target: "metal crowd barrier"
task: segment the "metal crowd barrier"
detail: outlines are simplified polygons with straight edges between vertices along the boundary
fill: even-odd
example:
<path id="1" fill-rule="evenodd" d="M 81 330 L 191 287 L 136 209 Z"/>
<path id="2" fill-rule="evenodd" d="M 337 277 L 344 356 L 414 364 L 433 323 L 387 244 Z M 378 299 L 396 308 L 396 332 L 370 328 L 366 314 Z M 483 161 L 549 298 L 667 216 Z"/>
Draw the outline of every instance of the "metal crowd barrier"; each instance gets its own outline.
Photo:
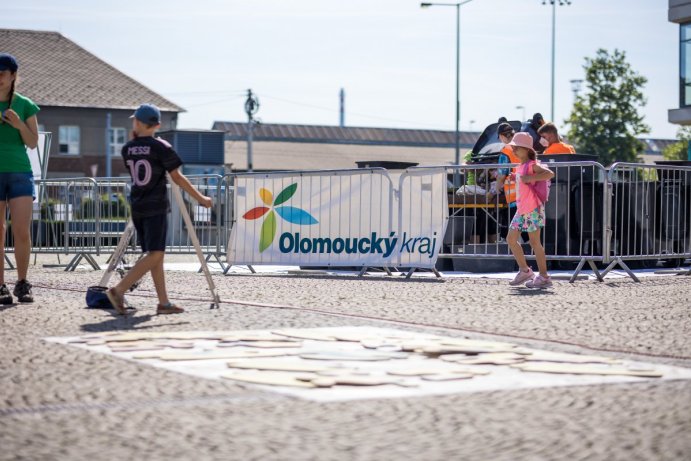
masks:
<path id="1" fill-rule="evenodd" d="M 478 164 L 447 167 L 449 220 L 445 234 L 443 250 L 440 254 L 440 265 L 442 270 L 480 271 L 489 270 L 510 272 L 516 270 L 512 254 L 506 242 L 509 225 L 515 212 L 515 203 L 506 199 L 507 195 L 496 189 L 497 177 L 504 176 L 508 181 L 513 164 Z M 575 269 L 574 279 L 586 262 L 595 270 L 596 263 L 605 261 L 607 242 L 604 216 L 606 171 L 600 164 L 593 162 L 550 162 L 546 165 L 555 173 L 550 190 L 549 199 L 545 205 L 546 224 L 541 236 L 547 259 L 559 268 Z M 535 259 L 525 232 L 522 236 L 524 253 L 528 259 Z"/>
<path id="2" fill-rule="evenodd" d="M 691 167 L 616 163 L 608 171 L 595 162 L 551 162 L 547 165 L 555 172 L 546 209 L 546 226 L 542 234 L 542 241 L 551 267 L 573 270 L 573 281 L 587 262 L 600 280 L 618 265 L 636 280 L 631 268 L 652 267 L 661 261 L 674 268 L 691 256 Z M 40 254 L 72 255 L 65 270 L 74 270 L 82 259 L 95 269 L 99 267 L 93 256 L 112 252 L 129 218 L 126 178 L 66 178 L 36 181 L 37 193 L 32 225 L 32 253 Z M 446 167 L 448 202 L 439 206 L 448 207 L 448 220 L 436 268 L 442 270 L 473 271 L 515 271 L 514 261 L 505 239 L 515 209 L 503 199 L 503 194 L 487 194 L 497 174 L 504 173 L 515 165 L 484 164 Z M 237 175 L 190 175 L 188 180 L 203 193 L 214 198 L 214 208 L 206 210 L 184 195 L 206 260 L 215 259 L 227 273 L 229 266 L 220 260 L 228 251 L 226 246 L 237 217 L 233 215 Z M 174 254 L 194 254 L 194 248 L 172 197 L 167 252 Z M 6 237 L 6 253 L 13 253 L 12 236 L 9 228 Z M 524 243 L 527 259 L 534 259 L 529 245 Z M 138 252 L 132 240 L 128 252 Z M 292 173 L 317 175 L 319 171 Z"/>
<path id="3" fill-rule="evenodd" d="M 662 259 L 667 267 L 678 267 L 687 258 L 691 257 L 691 167 L 653 165 L 629 163 L 615 163 L 610 169 L 608 175 L 609 216 L 607 218 L 610 226 L 608 240 L 610 244 L 609 259 L 610 263 L 603 275 L 616 266 L 621 266 L 634 280 L 638 280 L 630 268 L 653 267 Z"/>

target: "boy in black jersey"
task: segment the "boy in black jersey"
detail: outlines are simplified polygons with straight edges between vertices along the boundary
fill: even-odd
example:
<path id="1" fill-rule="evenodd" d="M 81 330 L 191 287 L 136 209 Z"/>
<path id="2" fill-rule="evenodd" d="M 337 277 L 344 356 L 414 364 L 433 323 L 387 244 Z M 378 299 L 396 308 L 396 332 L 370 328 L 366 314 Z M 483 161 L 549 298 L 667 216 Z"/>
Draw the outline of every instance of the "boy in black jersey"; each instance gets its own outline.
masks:
<path id="1" fill-rule="evenodd" d="M 124 293 L 147 273 L 151 272 L 158 299 L 157 314 L 170 314 L 183 313 L 183 309 L 170 303 L 167 296 L 163 265 L 166 243 L 168 203 L 166 172 L 170 174 L 171 179 L 203 206 L 209 209 L 212 205 L 212 199 L 201 194 L 179 170 L 182 162 L 177 154 L 165 140 L 153 137 L 160 124 L 160 111 L 155 105 L 143 104 L 133 113 L 133 139 L 124 145 L 121 152 L 123 159 L 132 179 L 131 200 L 132 218 L 142 250 L 147 255 L 140 259 L 117 285 L 107 291 L 107 296 L 119 314 L 126 315 Z"/>

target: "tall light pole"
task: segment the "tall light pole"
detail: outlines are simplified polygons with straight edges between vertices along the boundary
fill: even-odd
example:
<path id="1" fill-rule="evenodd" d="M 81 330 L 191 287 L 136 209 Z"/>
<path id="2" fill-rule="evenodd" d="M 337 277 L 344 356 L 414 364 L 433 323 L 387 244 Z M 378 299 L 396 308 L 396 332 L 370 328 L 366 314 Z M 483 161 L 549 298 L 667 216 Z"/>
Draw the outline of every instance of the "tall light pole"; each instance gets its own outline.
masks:
<path id="1" fill-rule="evenodd" d="M 521 105 L 515 107 L 517 108 L 515 109 L 523 111 L 522 112 L 522 115 L 521 122 L 525 122 L 526 121 L 525 114 L 525 107 Z"/>
<path id="2" fill-rule="evenodd" d="M 555 96 L 555 41 L 556 19 L 556 7 L 558 2 L 560 6 L 567 5 L 571 5 L 571 0 L 549 0 L 549 2 L 552 7 L 552 32 L 551 65 L 551 113 L 550 117 L 551 121 L 554 121 Z M 548 0 L 543 0 L 541 4 L 546 5 Z"/>
<path id="3" fill-rule="evenodd" d="M 452 6 L 456 8 L 456 109 L 455 132 L 455 164 L 460 166 L 460 133 L 459 129 L 460 125 L 460 7 L 473 0 L 466 0 L 458 3 L 422 3 L 419 5 L 423 8 L 427 8 L 433 6 Z"/>

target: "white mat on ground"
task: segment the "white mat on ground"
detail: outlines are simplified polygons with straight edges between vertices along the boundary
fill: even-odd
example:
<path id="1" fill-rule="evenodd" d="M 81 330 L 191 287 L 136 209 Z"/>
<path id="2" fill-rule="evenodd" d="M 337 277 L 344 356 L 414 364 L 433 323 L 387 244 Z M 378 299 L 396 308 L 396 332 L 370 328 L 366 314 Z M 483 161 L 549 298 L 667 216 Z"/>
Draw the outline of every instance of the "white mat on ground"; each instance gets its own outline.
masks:
<path id="1" fill-rule="evenodd" d="M 44 340 L 114 356 L 144 364 L 208 379 L 227 379 L 228 375 L 253 377 L 262 376 L 275 381 L 284 376 L 293 381 L 322 383 L 336 380 L 344 374 L 356 378 L 391 380 L 397 383 L 371 386 L 341 385 L 307 388 L 290 386 L 249 384 L 238 381 L 229 381 L 246 386 L 316 401 L 338 401 L 358 399 L 413 397 L 432 395 L 548 387 L 643 382 L 641 381 L 691 379 L 691 369 L 665 365 L 619 360 L 612 364 L 612 357 L 585 356 L 576 354 L 552 354 L 507 343 L 438 336 L 399 330 L 367 327 L 335 327 L 331 328 L 254 330 L 217 332 L 144 332 L 133 330 L 84 335 L 79 337 L 51 337 Z M 468 365 L 455 362 L 456 357 L 465 360 L 480 357 L 509 357 L 508 363 L 514 363 L 516 355 L 532 356 L 530 366 L 555 365 L 553 360 L 603 362 L 581 365 L 591 370 L 611 369 L 662 375 L 658 378 L 627 376 L 560 374 L 520 370 L 509 365 Z M 271 364 L 270 368 L 307 368 L 299 372 L 251 371 L 256 364 Z M 459 347 L 470 355 L 434 355 L 440 347 Z M 459 371 L 462 367 L 469 375 L 461 373 L 465 379 L 434 381 L 435 374 L 439 380 Z M 441 371 L 426 374 L 429 378 L 405 375 L 430 369 Z M 256 358 L 228 358 L 228 354 L 256 354 Z M 190 354 L 194 360 L 178 360 L 180 354 Z M 388 354 L 393 357 L 385 360 L 363 360 L 379 357 Z M 295 341 L 296 348 L 286 347 L 285 341 Z M 141 350 L 113 351 L 111 346 L 124 350 L 128 347 Z M 274 354 L 274 357 L 258 358 L 261 354 Z M 213 358 L 214 354 L 224 354 L 225 358 Z M 271 343 L 271 337 L 277 342 L 274 347 Z M 148 355 L 160 358 L 140 358 Z M 492 356 L 483 353 L 501 354 Z M 276 340 L 277 334 L 283 342 Z"/>

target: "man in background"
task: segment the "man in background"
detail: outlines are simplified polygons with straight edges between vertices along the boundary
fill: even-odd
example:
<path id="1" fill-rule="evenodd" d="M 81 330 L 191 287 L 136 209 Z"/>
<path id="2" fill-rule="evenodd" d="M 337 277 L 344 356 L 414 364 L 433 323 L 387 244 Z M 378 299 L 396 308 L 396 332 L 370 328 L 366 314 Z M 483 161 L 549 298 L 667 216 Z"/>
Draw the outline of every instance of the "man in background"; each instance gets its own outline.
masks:
<path id="1" fill-rule="evenodd" d="M 562 142 L 558 133 L 556 126 L 550 122 L 543 125 L 537 130 L 542 139 L 546 141 L 548 145 L 542 153 L 546 155 L 563 154 L 576 154 L 575 148 L 572 145 Z"/>

